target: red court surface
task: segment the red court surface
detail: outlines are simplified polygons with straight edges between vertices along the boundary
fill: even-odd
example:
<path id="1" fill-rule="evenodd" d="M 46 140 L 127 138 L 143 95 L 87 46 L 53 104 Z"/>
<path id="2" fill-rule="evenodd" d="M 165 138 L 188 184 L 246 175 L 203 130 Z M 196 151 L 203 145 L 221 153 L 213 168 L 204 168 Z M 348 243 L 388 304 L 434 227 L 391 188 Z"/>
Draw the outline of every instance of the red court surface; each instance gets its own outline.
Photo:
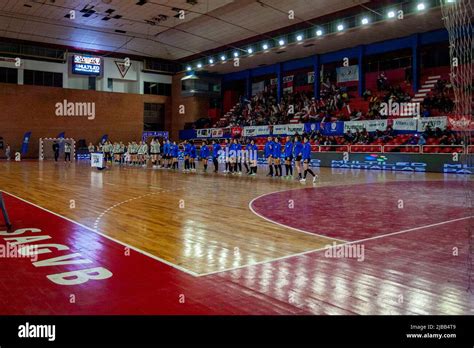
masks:
<path id="1" fill-rule="evenodd" d="M 466 217 L 469 213 L 466 207 L 466 193 L 470 186 L 465 182 L 447 181 L 404 182 L 392 182 L 307 188 L 273 193 L 258 197 L 251 202 L 250 207 L 255 213 L 268 220 L 295 229 L 347 241 L 355 241 L 410 229 L 455 220 Z M 293 205 L 289 207 L 292 200 Z"/>
<path id="2" fill-rule="evenodd" d="M 2 258 L 0 270 L 0 313 L 5 314 L 284 314 L 472 314 L 473 295 L 467 291 L 469 273 L 467 268 L 468 236 L 465 229 L 470 221 L 466 219 L 366 241 L 362 244 L 364 248 L 363 259 L 328 257 L 325 250 L 313 251 L 238 269 L 200 277 L 196 277 L 157 260 L 132 250 L 128 257 L 124 246 L 80 225 L 8 195 L 4 195 L 9 212 L 15 223 L 14 231 L 23 228 L 34 228 L 42 231 L 7 235 L 0 224 L 0 243 L 63 244 L 70 250 L 58 250 L 57 246 L 49 245 L 51 252 L 38 255 L 38 260 L 44 263 L 35 265 L 27 258 Z M 110 278 L 90 281 L 77 285 L 59 285 L 46 277 L 50 275 L 97 267 L 105 268 L 113 274 Z M 87 263 L 62 264 L 50 265 L 57 260 L 43 261 L 75 253 L 66 261 L 87 259 Z M 445 217 L 454 218 L 461 212 L 455 210 L 445 215 L 436 215 L 438 221 Z M 42 239 L 4 239 L 46 236 Z M 352 237 L 359 238 L 365 234 L 352 233 Z M 458 248 L 457 255 L 453 256 L 453 248 Z M 429 221 L 423 219 L 417 226 Z"/>

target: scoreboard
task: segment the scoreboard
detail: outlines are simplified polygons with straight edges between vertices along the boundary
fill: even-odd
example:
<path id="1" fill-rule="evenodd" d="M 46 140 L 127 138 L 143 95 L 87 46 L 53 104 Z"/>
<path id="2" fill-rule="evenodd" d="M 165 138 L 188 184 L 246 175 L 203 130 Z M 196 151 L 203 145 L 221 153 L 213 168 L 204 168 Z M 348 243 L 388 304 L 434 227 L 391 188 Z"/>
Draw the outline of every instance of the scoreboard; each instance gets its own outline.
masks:
<path id="1" fill-rule="evenodd" d="M 73 55 L 72 60 L 72 73 L 79 75 L 102 76 L 102 58 L 98 57 L 91 56 L 77 55 Z"/>

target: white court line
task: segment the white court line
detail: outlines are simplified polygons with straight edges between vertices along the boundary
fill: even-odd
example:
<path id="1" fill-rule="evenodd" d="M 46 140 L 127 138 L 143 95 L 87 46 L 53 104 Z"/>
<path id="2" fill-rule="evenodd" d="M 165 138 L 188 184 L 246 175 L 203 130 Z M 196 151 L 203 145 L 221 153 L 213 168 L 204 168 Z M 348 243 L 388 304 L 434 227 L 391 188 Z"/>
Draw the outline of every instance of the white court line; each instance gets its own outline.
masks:
<path id="1" fill-rule="evenodd" d="M 125 200 L 115 204 L 102 211 L 98 216 L 95 221 L 93 226 L 94 230 L 98 231 L 98 226 L 102 217 L 110 211 L 116 208 L 117 207 L 129 202 L 136 200 L 138 200 L 142 198 L 160 193 L 163 193 L 171 191 L 169 190 L 163 190 L 159 189 L 162 191 L 157 192 L 153 192 L 142 195 Z M 160 188 L 154 187 L 152 188 L 156 189 Z"/>
<path id="2" fill-rule="evenodd" d="M 291 191 L 301 190 L 306 189 L 304 188 L 305 187 L 301 188 L 286 190 L 276 191 L 264 194 L 261 195 L 256 197 L 249 202 L 249 208 L 254 214 L 267 221 L 288 229 L 295 230 L 295 231 L 315 236 L 324 237 L 322 238 L 334 240 L 342 243 L 346 243 L 347 241 L 340 239 L 334 238 L 319 234 L 307 231 L 286 225 L 270 219 L 258 213 L 253 209 L 252 205 L 254 201 L 258 199 L 272 194 Z M 306 188 L 310 188 L 311 187 L 306 187 Z"/>
<path id="3" fill-rule="evenodd" d="M 17 196 L 6 191 L 0 190 L 0 192 L 3 192 L 22 201 L 38 208 L 61 218 L 68 221 L 73 223 L 101 236 L 106 238 L 114 242 L 129 248 L 139 253 L 149 257 L 153 259 L 163 263 L 171 267 L 195 277 L 199 277 L 199 274 L 181 267 L 147 252 L 130 245 L 100 232 L 78 222 L 54 212 L 47 209 Z"/>
<path id="4" fill-rule="evenodd" d="M 232 268 L 225 269 L 221 270 L 197 275 L 200 277 L 219 273 L 231 271 L 263 264 L 270 263 L 294 257 L 305 255 L 311 253 L 342 246 L 354 244 L 358 244 L 364 242 L 378 239 L 391 236 L 410 232 L 423 229 L 437 226 L 468 219 L 473 218 L 474 216 L 465 217 L 454 219 L 432 224 L 399 231 L 376 236 L 354 241 L 333 245 L 328 246 L 321 248 L 306 251 L 294 254 L 284 256 L 272 259 L 262 261 L 251 264 L 244 265 Z"/>

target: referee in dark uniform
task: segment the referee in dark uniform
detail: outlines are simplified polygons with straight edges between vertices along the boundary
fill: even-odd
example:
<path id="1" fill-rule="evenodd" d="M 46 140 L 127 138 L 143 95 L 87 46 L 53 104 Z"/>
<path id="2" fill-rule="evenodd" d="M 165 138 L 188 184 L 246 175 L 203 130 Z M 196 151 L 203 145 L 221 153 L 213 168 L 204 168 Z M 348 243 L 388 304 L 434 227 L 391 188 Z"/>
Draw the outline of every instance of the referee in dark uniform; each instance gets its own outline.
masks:
<path id="1" fill-rule="evenodd" d="M 57 141 L 54 141 L 53 146 L 52 144 L 52 148 L 54 152 L 54 157 L 56 162 L 57 162 L 59 157 L 59 153 L 60 147 Z"/>

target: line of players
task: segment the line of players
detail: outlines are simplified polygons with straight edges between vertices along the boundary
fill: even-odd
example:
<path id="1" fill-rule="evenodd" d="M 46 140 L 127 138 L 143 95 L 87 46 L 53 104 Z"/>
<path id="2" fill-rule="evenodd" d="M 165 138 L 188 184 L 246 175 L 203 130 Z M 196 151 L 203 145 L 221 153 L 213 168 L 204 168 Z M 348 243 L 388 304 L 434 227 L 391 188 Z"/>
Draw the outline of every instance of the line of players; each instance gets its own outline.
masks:
<path id="1" fill-rule="evenodd" d="M 99 146 L 97 150 L 103 152 L 106 162 L 122 164 L 146 166 L 149 153 L 153 167 L 157 169 L 161 168 L 178 170 L 178 159 L 180 145 L 183 149 L 184 163 L 183 172 L 196 172 L 196 163 L 200 157 L 203 163 L 203 172 L 207 172 L 209 158 L 212 158 L 215 174 L 219 169 L 219 161 L 224 161 L 225 167 L 223 174 L 242 175 L 242 164 L 245 168 L 247 175 L 253 176 L 257 175 L 258 148 L 254 139 L 250 139 L 245 145 L 245 150 L 239 138 L 226 139 L 223 147 L 214 139 L 211 147 L 205 139 L 201 145 L 198 157 L 198 150 L 194 142 L 185 140 L 181 145 L 175 141 L 165 140 L 162 146 L 158 139 L 152 139 L 150 146 L 145 142 L 132 142 L 125 146 L 122 142 L 113 144 L 109 141 Z M 309 141 L 309 137 L 296 135 L 293 139 L 287 135 L 284 147 L 278 137 L 268 137 L 264 147 L 264 154 L 268 169 L 268 176 L 289 179 L 293 178 L 293 159 L 300 182 L 304 183 L 308 174 L 312 175 L 314 183 L 318 177 L 309 166 L 311 159 L 311 145 Z M 92 152 L 96 149 L 90 143 L 88 152 Z M 285 167 L 285 177 L 282 171 L 282 156 Z"/>

